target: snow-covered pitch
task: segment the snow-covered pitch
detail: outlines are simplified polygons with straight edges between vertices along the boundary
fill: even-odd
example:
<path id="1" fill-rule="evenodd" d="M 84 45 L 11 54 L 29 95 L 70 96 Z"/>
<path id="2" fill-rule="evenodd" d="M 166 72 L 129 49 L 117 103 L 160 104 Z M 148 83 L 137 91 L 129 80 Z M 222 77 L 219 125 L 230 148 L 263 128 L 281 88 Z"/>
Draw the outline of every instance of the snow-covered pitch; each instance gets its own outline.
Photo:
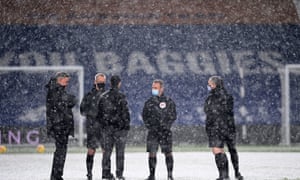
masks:
<path id="1" fill-rule="evenodd" d="M 300 153 L 286 152 L 240 152 L 240 169 L 246 180 L 300 180 Z M 53 154 L 52 153 L 38 154 L 31 153 L 27 154 L 20 153 L 14 154 L 0 154 L 0 179 L 7 180 L 49 180 Z M 174 180 L 214 180 L 218 175 L 213 156 L 211 152 L 174 152 Z M 124 177 L 125 176 L 127 180 L 140 180 L 145 179 L 148 175 L 148 171 L 147 152 L 129 152 L 126 153 Z M 86 156 L 85 153 L 68 153 L 65 166 L 64 175 L 64 180 L 86 180 L 86 175 L 85 160 Z M 163 154 L 159 153 L 156 174 L 157 180 L 165 180 L 167 175 Z M 93 171 L 95 180 L 101 180 L 101 160 L 102 156 L 99 150 L 95 157 L 95 162 Z M 112 157 L 112 171 L 114 174 L 115 168 L 115 154 Z M 234 180 L 233 170 L 230 162 L 230 174 L 231 180 Z M 227 154 L 229 159 L 230 160 L 229 154 Z"/>

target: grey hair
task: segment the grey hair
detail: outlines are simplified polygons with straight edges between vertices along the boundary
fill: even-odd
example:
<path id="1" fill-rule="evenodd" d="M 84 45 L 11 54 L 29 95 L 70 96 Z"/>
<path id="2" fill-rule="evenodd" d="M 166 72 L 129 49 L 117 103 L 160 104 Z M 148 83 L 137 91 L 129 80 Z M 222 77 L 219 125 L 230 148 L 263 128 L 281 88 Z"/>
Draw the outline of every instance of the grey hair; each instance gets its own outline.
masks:
<path id="1" fill-rule="evenodd" d="M 95 75 L 95 79 L 96 81 L 99 76 L 100 76 L 105 78 L 106 80 L 106 75 L 103 73 L 98 73 Z"/>
<path id="2" fill-rule="evenodd" d="M 57 72 L 55 75 L 56 80 L 57 79 L 60 78 L 64 78 L 65 77 L 69 78 L 70 76 L 68 73 L 64 72 Z"/>
<path id="3" fill-rule="evenodd" d="M 152 82 L 155 83 L 159 83 L 161 87 L 164 87 L 164 81 L 160 79 L 156 79 Z"/>
<path id="4" fill-rule="evenodd" d="M 222 77 L 218 76 L 211 76 L 209 79 L 209 81 L 213 82 L 216 86 L 216 87 L 220 87 L 220 88 L 224 87 L 223 82 L 223 81 Z"/>

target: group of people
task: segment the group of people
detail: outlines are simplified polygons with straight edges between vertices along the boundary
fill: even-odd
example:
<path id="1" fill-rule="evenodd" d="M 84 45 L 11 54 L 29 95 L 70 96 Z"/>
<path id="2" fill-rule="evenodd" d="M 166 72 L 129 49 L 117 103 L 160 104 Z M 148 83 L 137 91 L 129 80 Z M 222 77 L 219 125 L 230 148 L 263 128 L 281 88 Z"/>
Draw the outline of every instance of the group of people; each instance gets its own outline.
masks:
<path id="1" fill-rule="evenodd" d="M 94 161 L 94 156 L 97 148 L 101 147 L 103 155 L 102 158 L 102 180 L 125 180 L 123 175 L 124 167 L 124 158 L 126 141 L 130 126 L 130 116 L 126 96 L 120 92 L 121 82 L 121 78 L 117 75 L 113 75 L 110 80 L 110 89 L 105 91 L 106 81 L 106 76 L 102 72 L 95 75 L 93 88 L 83 98 L 80 105 L 80 111 L 82 115 L 86 117 L 87 147 L 86 165 L 87 171 L 87 179 L 92 180 L 93 175 L 92 172 Z M 235 146 L 235 129 L 233 109 L 233 99 L 224 87 L 222 78 L 218 76 L 212 76 L 208 81 L 208 88 L 210 92 L 205 102 L 204 109 L 207 116 L 206 125 L 206 130 L 208 137 L 210 146 L 215 157 L 215 161 L 219 172 L 219 178 L 216 180 L 229 180 L 228 160 L 224 151 L 224 143 L 228 146 L 235 173 L 236 180 L 244 180 L 239 171 L 238 155 Z M 157 160 L 157 154 L 159 146 L 164 154 L 168 175 L 167 180 L 173 180 L 173 167 L 174 161 L 172 151 L 172 134 L 171 127 L 177 117 L 175 102 L 169 97 L 164 95 L 164 82 L 159 79 L 153 81 L 152 86 L 152 96 L 145 102 L 142 113 L 144 124 L 148 131 L 147 138 L 147 146 L 149 171 L 149 175 L 146 180 L 155 180 L 155 172 Z M 68 139 L 70 135 L 74 137 L 74 124 L 72 108 L 76 105 L 77 101 L 75 96 L 67 93 L 66 88 L 69 84 L 70 76 L 67 72 L 58 72 L 49 82 L 46 86 L 48 90 L 46 104 L 47 128 L 47 134 L 55 140 L 55 149 L 53 160 L 51 175 L 51 180 L 63 180 L 63 172 L 67 151 Z M 114 146 L 116 151 L 116 179 L 111 172 L 111 156 Z"/>

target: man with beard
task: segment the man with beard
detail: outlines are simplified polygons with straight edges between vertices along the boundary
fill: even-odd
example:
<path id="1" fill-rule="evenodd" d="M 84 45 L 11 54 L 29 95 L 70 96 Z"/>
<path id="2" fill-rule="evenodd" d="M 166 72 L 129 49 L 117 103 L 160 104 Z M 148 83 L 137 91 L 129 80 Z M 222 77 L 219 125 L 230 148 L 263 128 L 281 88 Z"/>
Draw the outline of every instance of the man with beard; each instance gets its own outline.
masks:
<path id="1" fill-rule="evenodd" d="M 99 122 L 97 119 L 98 111 L 98 104 L 102 93 L 106 92 L 105 91 L 106 76 L 102 73 L 99 73 L 95 75 L 94 86 L 83 98 L 83 99 L 80 105 L 80 111 L 83 116 L 86 116 L 86 122 L 87 144 L 87 148 L 88 148 L 86 160 L 87 176 L 88 180 L 92 180 L 92 171 L 93 167 L 94 157 L 96 150 L 101 144 L 102 139 L 101 138 L 101 131 L 100 127 Z"/>
<path id="2" fill-rule="evenodd" d="M 65 89 L 68 86 L 70 78 L 69 74 L 62 72 L 57 72 L 55 77 L 50 79 L 49 83 L 45 86 L 48 90 L 46 104 L 47 133 L 51 137 L 55 139 L 55 145 L 56 149 L 54 153 L 52 169 L 51 176 L 50 180 L 62 180 L 64 166 L 66 157 L 68 140 L 69 136 L 70 135 L 74 137 L 74 123 L 72 109 L 76 105 L 76 100 L 75 96 L 67 93 Z"/>
<path id="3" fill-rule="evenodd" d="M 232 95 L 228 94 L 224 86 L 222 78 L 218 76 L 211 76 L 208 81 L 208 89 L 210 92 L 206 99 L 204 107 L 204 111 L 206 114 L 206 132 L 208 137 L 209 143 L 209 148 L 210 146 L 215 157 L 215 161 L 219 172 L 219 178 L 216 180 L 229 180 L 228 160 L 225 152 L 224 151 L 224 144 L 226 144 L 230 153 L 232 162 L 235 172 L 235 177 L 239 180 L 243 180 L 243 176 L 239 173 L 239 164 L 237 151 L 235 146 L 236 144 L 236 131 L 234 119 L 234 114 L 233 110 L 234 104 Z"/>

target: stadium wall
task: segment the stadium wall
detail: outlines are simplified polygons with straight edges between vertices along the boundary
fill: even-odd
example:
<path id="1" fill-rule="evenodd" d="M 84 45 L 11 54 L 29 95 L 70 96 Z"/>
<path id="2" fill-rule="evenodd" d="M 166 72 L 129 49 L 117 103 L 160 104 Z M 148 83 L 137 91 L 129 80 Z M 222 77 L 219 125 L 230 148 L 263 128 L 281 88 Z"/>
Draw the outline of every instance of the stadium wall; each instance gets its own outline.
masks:
<path id="1" fill-rule="evenodd" d="M 1 2 L 0 33 L 0 66 L 58 66 L 77 65 L 85 67 L 85 93 L 91 88 L 95 72 L 105 72 L 109 77 L 113 74 L 121 74 L 123 81 L 122 91 L 127 95 L 131 112 L 132 126 L 129 142 L 135 144 L 143 143 L 145 139 L 145 131 L 140 114 L 145 100 L 150 96 L 151 83 L 154 78 L 162 78 L 166 83 L 166 94 L 172 97 L 177 104 L 178 118 L 174 127 L 174 135 L 175 143 L 206 143 L 204 128 L 205 116 L 202 109 L 207 92 L 206 87 L 208 77 L 217 74 L 224 77 L 227 89 L 235 96 L 235 117 L 239 132 L 239 142 L 257 144 L 276 144 L 280 143 L 281 109 L 281 78 L 282 68 L 287 64 L 296 64 L 300 62 L 299 41 L 300 31 L 299 20 L 293 1 L 253 1 L 249 2 L 231 1 L 173 1 L 66 1 L 62 3 L 18 1 Z M 38 129 L 40 142 L 48 141 L 44 132 L 45 118 L 41 116 L 33 121 L 28 114 L 27 119 L 19 118 L 25 111 L 29 114 L 44 113 L 45 95 L 44 86 L 49 79 L 39 77 L 39 84 L 33 83 L 22 74 L 12 77 L 8 74 L 1 73 L 1 80 L 11 82 L 1 87 L 1 102 L 0 113 L 1 119 L 0 126 L 2 143 L 8 143 L 10 130 L 10 137 L 19 133 L 24 144 L 28 143 L 26 137 L 30 131 Z M 13 80 L 27 82 L 29 91 L 13 91 Z M 300 119 L 292 119 L 292 142 L 298 142 L 296 129 L 300 126 Z M 247 137 L 242 137 L 242 125 L 247 126 Z M 11 99 L 14 93 L 23 93 L 21 99 Z M 18 103 L 26 101 L 28 106 Z"/>

